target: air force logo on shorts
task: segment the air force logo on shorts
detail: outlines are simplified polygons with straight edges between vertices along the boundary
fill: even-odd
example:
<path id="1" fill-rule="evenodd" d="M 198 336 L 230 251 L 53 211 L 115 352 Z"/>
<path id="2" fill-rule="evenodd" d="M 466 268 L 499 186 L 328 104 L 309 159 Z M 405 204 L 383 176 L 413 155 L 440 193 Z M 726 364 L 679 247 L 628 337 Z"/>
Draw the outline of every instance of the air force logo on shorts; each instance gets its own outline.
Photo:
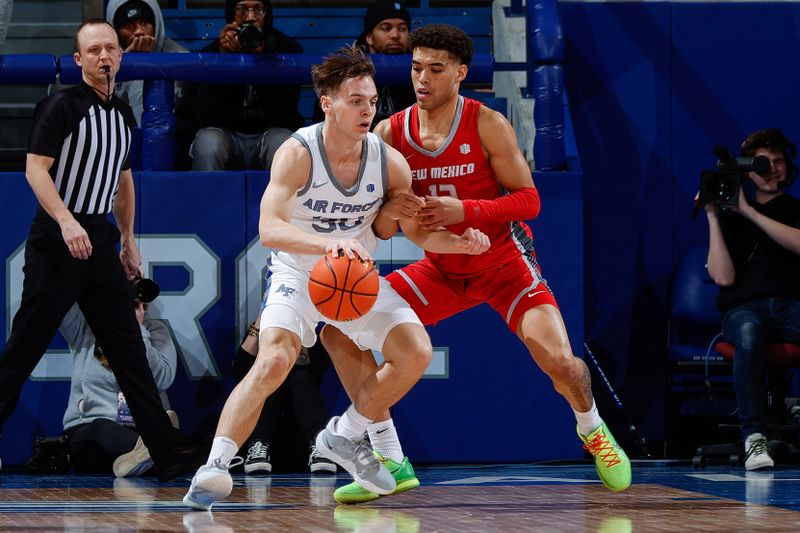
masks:
<path id="1" fill-rule="evenodd" d="M 274 292 L 276 294 L 281 294 L 285 297 L 289 298 L 293 297 L 297 293 L 296 289 L 286 286 L 282 283 Z"/>

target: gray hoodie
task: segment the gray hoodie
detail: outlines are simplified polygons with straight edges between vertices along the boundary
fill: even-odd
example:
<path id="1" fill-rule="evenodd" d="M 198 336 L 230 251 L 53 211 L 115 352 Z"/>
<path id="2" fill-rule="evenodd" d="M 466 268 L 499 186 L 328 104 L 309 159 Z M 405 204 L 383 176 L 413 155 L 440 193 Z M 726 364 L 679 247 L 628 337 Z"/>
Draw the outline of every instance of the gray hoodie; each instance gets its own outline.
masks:
<path id="1" fill-rule="evenodd" d="M 156 0 L 142 0 L 152 9 L 155 19 L 154 28 L 156 43 L 154 51 L 167 53 L 176 52 L 189 52 L 186 48 L 175 42 L 165 37 L 164 21 L 162 13 Z M 133 80 L 117 84 L 116 95 L 128 103 L 133 110 L 137 122 L 140 127 L 143 110 L 143 80 Z M 114 16 L 119 8 L 130 0 L 110 0 L 107 7 L 106 20 L 113 25 Z M 182 92 L 180 83 L 175 82 L 175 99 L 180 98 Z"/>
<path id="2" fill-rule="evenodd" d="M 73 358 L 70 394 L 63 420 L 64 429 L 91 422 L 96 419 L 101 418 L 117 421 L 120 388 L 111 370 L 103 366 L 94 355 L 95 338 L 76 303 L 68 312 L 59 328 L 62 334 L 67 341 Z M 177 352 L 168 328 L 162 321 L 145 319 L 140 329 L 146 350 L 147 359 L 157 387 L 164 397 L 164 393 L 174 380 L 177 364 Z"/>

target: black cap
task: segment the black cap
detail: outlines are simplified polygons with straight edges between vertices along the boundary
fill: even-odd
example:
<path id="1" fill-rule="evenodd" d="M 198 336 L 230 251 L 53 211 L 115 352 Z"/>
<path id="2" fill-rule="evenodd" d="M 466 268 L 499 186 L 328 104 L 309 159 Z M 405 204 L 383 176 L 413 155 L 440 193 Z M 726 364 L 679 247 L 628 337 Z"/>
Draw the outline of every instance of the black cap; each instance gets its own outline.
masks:
<path id="1" fill-rule="evenodd" d="M 369 33 L 383 20 L 396 18 L 403 19 L 410 28 L 411 22 L 410 14 L 403 2 L 383 0 L 379 0 L 368 7 L 363 20 L 364 24 L 364 32 Z"/>
<path id="2" fill-rule="evenodd" d="M 113 21 L 114 28 L 117 30 L 127 23 L 138 20 L 143 20 L 155 25 L 155 16 L 150 6 L 142 0 L 132 0 L 122 5 L 116 10 Z"/>

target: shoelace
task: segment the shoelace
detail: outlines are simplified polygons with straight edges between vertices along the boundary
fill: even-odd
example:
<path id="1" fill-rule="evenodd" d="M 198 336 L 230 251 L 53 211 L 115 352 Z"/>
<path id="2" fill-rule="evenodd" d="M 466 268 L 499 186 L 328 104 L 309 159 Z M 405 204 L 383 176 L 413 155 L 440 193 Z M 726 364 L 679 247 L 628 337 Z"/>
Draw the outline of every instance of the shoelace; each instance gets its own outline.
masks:
<path id="1" fill-rule="evenodd" d="M 244 460 L 241 456 L 234 456 L 228 465 L 224 465 L 221 460 L 221 458 L 215 458 L 209 466 L 212 468 L 226 470 L 243 464 Z"/>
<path id="2" fill-rule="evenodd" d="M 355 449 L 354 451 L 359 464 L 361 467 L 359 470 L 361 475 L 371 473 L 380 468 L 380 464 L 373 454 L 373 450 L 370 443 L 363 439 L 356 443 Z"/>
<path id="3" fill-rule="evenodd" d="M 319 453 L 315 444 L 311 444 L 309 458 L 309 466 L 313 463 L 334 463 L 331 460 Z"/>
<path id="4" fill-rule="evenodd" d="M 311 444 L 310 449 L 310 461 L 316 461 L 320 460 L 328 462 L 331 461 L 319 453 L 315 444 Z"/>
<path id="5" fill-rule="evenodd" d="M 762 437 L 754 440 L 746 452 L 745 459 L 746 459 L 754 455 L 759 455 L 767 453 L 767 443 L 766 438 Z"/>
<path id="6" fill-rule="evenodd" d="M 256 440 L 248 449 L 248 459 L 266 459 L 268 454 L 268 447 L 260 441 Z"/>
<path id="7" fill-rule="evenodd" d="M 608 440 L 605 432 L 601 431 L 595 438 L 583 445 L 583 448 L 589 451 L 593 456 L 598 457 L 604 462 L 605 462 L 607 467 L 613 467 L 621 462 L 618 455 L 614 449 L 614 445 Z"/>

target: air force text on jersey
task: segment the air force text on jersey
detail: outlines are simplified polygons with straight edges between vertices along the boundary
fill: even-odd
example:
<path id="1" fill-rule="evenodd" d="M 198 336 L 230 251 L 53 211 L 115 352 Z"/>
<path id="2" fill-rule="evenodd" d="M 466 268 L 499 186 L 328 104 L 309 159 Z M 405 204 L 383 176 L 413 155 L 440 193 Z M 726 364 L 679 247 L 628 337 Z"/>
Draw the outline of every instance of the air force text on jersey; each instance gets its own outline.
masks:
<path id="1" fill-rule="evenodd" d="M 381 197 L 366 203 L 346 203 L 335 201 L 331 202 L 327 200 L 310 198 L 301 204 L 311 210 L 317 213 L 324 213 L 328 214 L 341 213 L 361 213 L 370 211 L 381 199 Z"/>

